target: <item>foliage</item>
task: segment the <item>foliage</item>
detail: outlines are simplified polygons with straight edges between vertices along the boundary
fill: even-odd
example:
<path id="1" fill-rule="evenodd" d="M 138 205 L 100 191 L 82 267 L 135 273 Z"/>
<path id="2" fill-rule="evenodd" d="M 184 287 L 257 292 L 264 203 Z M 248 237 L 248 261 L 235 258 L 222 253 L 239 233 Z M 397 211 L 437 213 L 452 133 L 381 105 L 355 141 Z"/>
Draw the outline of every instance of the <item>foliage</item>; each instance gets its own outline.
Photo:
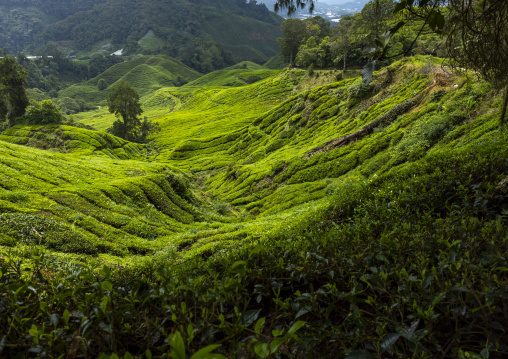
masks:
<path id="1" fill-rule="evenodd" d="M 0 59 L 0 117 L 8 121 L 10 126 L 15 125 L 15 119 L 23 115 L 29 102 L 25 87 L 27 83 L 27 74 L 19 64 L 17 64 L 16 59 L 11 56 L 7 55 Z"/>
<path id="2" fill-rule="evenodd" d="M 111 131 L 113 134 L 124 139 L 132 139 L 135 135 L 136 128 L 140 126 L 141 122 L 138 117 L 143 112 L 139 101 L 139 96 L 135 90 L 131 87 L 129 83 L 125 81 L 121 81 L 109 92 L 108 101 L 109 112 L 114 114 L 122 119 L 114 122 Z"/>
<path id="3" fill-rule="evenodd" d="M 64 121 L 64 117 L 62 114 L 61 110 L 53 101 L 49 100 L 45 100 L 39 103 L 37 102 L 31 104 L 27 107 L 26 112 L 23 118 L 30 124 L 37 124 L 41 125 L 54 124 L 62 124 Z"/>
<path id="4" fill-rule="evenodd" d="M 320 76 L 309 77 L 304 70 L 286 69 L 247 86 L 223 86 L 227 78 L 243 79 L 262 70 L 249 63 L 204 79 L 202 83 L 158 90 L 145 101 L 145 115 L 156 118 L 162 129 L 152 138 L 163 150 L 147 159 L 141 147 L 105 133 L 64 126 L 14 126 L 0 138 L 0 317 L 0 340 L 4 356 L 162 357 L 166 356 L 291 357 L 422 357 L 502 357 L 506 351 L 506 252 L 507 140 L 498 127 L 500 97 L 489 84 L 442 71 L 441 60 L 425 57 L 403 59 L 373 74 L 369 87 L 357 76 L 336 81 L 337 71 L 315 70 Z M 12 144 L 51 140 L 54 136 L 76 146 L 64 154 Z M 102 109 L 86 114 L 85 124 L 93 122 Z"/>

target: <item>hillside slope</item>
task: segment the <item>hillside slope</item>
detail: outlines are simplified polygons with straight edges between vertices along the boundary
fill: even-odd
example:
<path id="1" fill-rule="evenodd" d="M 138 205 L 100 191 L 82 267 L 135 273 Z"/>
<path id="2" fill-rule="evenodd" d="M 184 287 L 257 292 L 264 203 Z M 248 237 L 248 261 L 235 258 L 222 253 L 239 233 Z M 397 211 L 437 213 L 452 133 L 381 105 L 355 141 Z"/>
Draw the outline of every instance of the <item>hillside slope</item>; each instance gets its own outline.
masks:
<path id="1" fill-rule="evenodd" d="M 154 56 L 145 56 L 123 62 L 115 65 L 96 77 L 82 84 L 73 85 L 62 90 L 58 93 L 60 98 L 67 97 L 75 99 L 81 99 L 89 103 L 99 103 L 106 100 L 109 92 L 120 80 L 127 81 L 138 93 L 141 97 L 151 94 L 161 88 L 170 86 L 181 85 L 179 81 L 189 82 L 200 77 L 201 75 L 180 62 L 170 57 L 163 55 L 158 55 Z M 97 88 L 98 82 L 103 78 L 107 85 L 106 89 L 99 91 Z"/>
<path id="2" fill-rule="evenodd" d="M 231 52 L 235 61 L 249 60 L 261 63 L 278 53 L 278 45 L 276 40 L 282 18 L 268 11 L 265 6 L 250 2 L 231 0 L 218 2 L 209 0 L 200 1 L 188 0 L 157 0 L 153 1 L 139 0 L 103 0 L 99 1 L 73 0 L 62 4 L 62 0 L 49 0 L 42 2 L 31 0 L 21 1 L 7 0 L 0 4 L 0 28 L 6 29 L 6 35 L 0 35 L 0 47 L 9 46 L 11 51 L 26 51 L 31 52 L 38 47 L 42 48 L 49 42 L 56 42 L 68 49 L 84 51 L 97 50 L 103 46 L 112 51 L 125 48 L 132 52 L 140 48 L 153 53 L 166 53 L 175 57 L 196 39 L 209 37 L 222 49 Z"/>
<path id="3" fill-rule="evenodd" d="M 166 149 L 152 161 L 111 159 L 104 156 L 55 153 L 0 141 L 0 286 L 2 313 L 33 320 L 0 321 L 1 334 L 13 325 L 17 329 L 5 337 L 7 356 L 30 351 L 36 337 L 41 349 L 54 356 L 66 352 L 75 337 L 87 336 L 87 342 L 71 347 L 80 355 L 94 357 L 113 352 L 125 357 L 163 355 L 177 347 L 192 354 L 201 349 L 232 356 L 267 356 L 342 358 L 458 358 L 476 357 L 503 358 L 507 351 L 508 247 L 508 140 L 499 125 L 502 96 L 488 83 L 454 73 L 433 57 L 404 58 L 377 72 L 368 87 L 358 77 L 335 82 L 335 73 L 322 70 L 311 76 L 305 71 L 288 69 L 251 85 L 184 89 L 162 88 L 150 98 L 150 111 L 164 129 L 154 139 Z"/>

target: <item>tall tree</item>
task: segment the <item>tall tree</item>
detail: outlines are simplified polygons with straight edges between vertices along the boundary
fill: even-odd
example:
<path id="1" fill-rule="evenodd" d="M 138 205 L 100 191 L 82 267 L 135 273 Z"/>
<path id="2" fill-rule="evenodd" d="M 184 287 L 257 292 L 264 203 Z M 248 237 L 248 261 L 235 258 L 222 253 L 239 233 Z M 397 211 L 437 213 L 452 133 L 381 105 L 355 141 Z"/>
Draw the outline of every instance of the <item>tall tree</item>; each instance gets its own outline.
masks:
<path id="1" fill-rule="evenodd" d="M 450 15 L 449 19 L 450 27 L 447 42 L 448 54 L 456 66 L 473 69 L 497 88 L 500 89 L 508 85 L 508 1 L 504 0 L 449 0 Z M 503 123 L 506 115 L 508 102 L 508 86 L 505 90 L 505 96 L 501 112 L 501 123 Z"/>
<path id="2" fill-rule="evenodd" d="M 345 15 L 347 16 L 342 17 L 340 21 L 337 25 L 332 28 L 332 43 L 331 48 L 332 56 L 334 64 L 338 65 L 339 61 L 343 61 L 343 71 L 345 71 L 347 63 L 347 58 L 353 50 L 353 46 L 355 39 L 356 29 L 354 17 Z"/>
<path id="3" fill-rule="evenodd" d="M 16 118 L 22 116 L 25 112 L 25 110 L 29 103 L 27 93 L 25 87 L 27 83 L 27 74 L 21 65 L 18 64 L 13 56 L 7 55 L 0 59 L 0 117 L 9 120 L 9 126 L 14 126 Z"/>
<path id="4" fill-rule="evenodd" d="M 114 122 L 111 132 L 115 135 L 128 140 L 134 139 L 136 128 L 141 125 L 141 121 L 139 117 L 143 111 L 140 104 L 138 93 L 131 87 L 129 83 L 125 81 L 121 81 L 114 87 L 110 93 L 107 101 L 110 113 L 114 113 L 117 117 L 121 117 L 121 121 L 120 119 Z"/>
<path id="5" fill-rule="evenodd" d="M 284 37 L 276 39 L 280 45 L 281 53 L 290 59 L 291 66 L 294 62 L 294 60 L 300 46 L 305 42 L 306 38 L 306 25 L 304 21 L 297 19 L 291 19 L 291 18 L 284 21 L 281 25 L 281 31 Z"/>

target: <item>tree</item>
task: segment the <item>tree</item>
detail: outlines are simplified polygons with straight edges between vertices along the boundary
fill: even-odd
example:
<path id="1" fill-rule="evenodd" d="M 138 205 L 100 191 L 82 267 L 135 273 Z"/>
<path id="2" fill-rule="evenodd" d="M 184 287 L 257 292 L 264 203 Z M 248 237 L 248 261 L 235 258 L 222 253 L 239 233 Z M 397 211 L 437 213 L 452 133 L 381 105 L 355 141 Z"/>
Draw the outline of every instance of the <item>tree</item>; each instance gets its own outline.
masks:
<path id="1" fill-rule="evenodd" d="M 49 100 L 45 100 L 39 103 L 37 102 L 31 104 L 27 107 L 26 112 L 24 116 L 28 123 L 33 124 L 43 125 L 52 124 L 60 124 L 64 122 L 64 117 L 60 109 L 53 101 Z"/>
<path id="2" fill-rule="evenodd" d="M 346 71 L 347 59 L 348 56 L 352 51 L 355 38 L 356 28 L 354 18 L 350 16 L 344 16 L 337 25 L 332 28 L 332 43 L 331 48 L 332 56 L 334 64 L 338 65 L 338 62 L 342 60 L 343 62 L 343 71 Z"/>
<path id="3" fill-rule="evenodd" d="M 455 66 L 473 69 L 499 89 L 508 85 L 508 2 L 504 0 L 484 0 L 480 1 L 450 0 L 449 5 L 450 10 L 449 21 L 451 26 L 448 32 L 447 45 L 448 54 Z M 507 87 L 500 117 L 502 124 L 506 115 L 508 102 L 508 87 Z"/>
<path id="4" fill-rule="evenodd" d="M 14 126 L 16 118 L 22 116 L 25 112 L 25 110 L 29 103 L 28 96 L 25 87 L 27 83 L 27 74 L 21 65 L 18 64 L 13 56 L 7 55 L 0 59 L 0 117 L 9 120 L 9 126 Z"/>
<path id="5" fill-rule="evenodd" d="M 363 27 L 369 32 L 368 37 L 369 46 L 375 44 L 375 40 L 384 32 L 388 29 L 387 20 L 393 17 L 394 4 L 394 0 L 378 0 L 369 2 L 365 5 L 361 12 L 362 22 Z"/>
<path id="6" fill-rule="evenodd" d="M 129 83 L 125 81 L 121 81 L 113 88 L 108 97 L 107 103 L 108 103 L 110 113 L 114 113 L 117 117 L 121 117 L 121 121 L 120 119 L 114 122 L 111 131 L 113 134 L 124 139 L 131 140 L 135 137 L 136 128 L 142 124 L 138 116 L 142 114 L 143 111 L 139 101 L 139 96 L 135 90 L 131 87 Z"/>
<path id="7" fill-rule="evenodd" d="M 299 47 L 303 44 L 306 38 L 306 24 L 302 20 L 296 19 L 286 19 L 281 25 L 281 31 L 284 37 L 276 39 L 280 45 L 281 53 L 290 59 L 290 64 L 293 65 L 295 57 L 298 52 Z"/>
<path id="8" fill-rule="evenodd" d="M 508 47 L 508 1 L 504 0 L 398 0 L 395 4 L 393 12 L 403 14 L 403 19 L 390 29 L 389 33 L 383 34 L 382 39 L 375 39 L 380 49 L 373 54 L 374 60 L 368 63 L 362 72 L 365 82 L 370 81 L 377 60 L 385 60 L 390 38 L 407 24 L 422 19 L 422 24 L 411 45 L 404 51 L 404 55 L 408 55 L 427 26 L 437 33 L 447 35 L 447 47 L 448 53 L 455 66 L 476 71 L 479 75 L 499 89 L 505 87 L 505 95 L 500 118 L 503 125 L 508 105 Z M 286 9 L 290 12 L 309 3 L 312 12 L 315 0 L 276 0 L 275 10 Z M 373 0 L 373 6 L 381 6 L 387 0 Z M 391 54 L 391 58 L 402 54 Z"/>

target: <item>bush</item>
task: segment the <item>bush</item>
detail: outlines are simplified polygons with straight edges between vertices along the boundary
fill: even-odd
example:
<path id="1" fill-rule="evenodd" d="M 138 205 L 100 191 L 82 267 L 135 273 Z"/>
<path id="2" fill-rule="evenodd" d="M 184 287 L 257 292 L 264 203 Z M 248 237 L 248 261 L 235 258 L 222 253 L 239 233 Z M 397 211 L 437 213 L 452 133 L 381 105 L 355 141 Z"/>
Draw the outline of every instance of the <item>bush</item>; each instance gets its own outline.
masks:
<path id="1" fill-rule="evenodd" d="M 33 124 L 43 125 L 50 124 L 63 124 L 64 118 L 60 109 L 53 101 L 49 100 L 45 100 L 39 103 L 35 102 L 28 106 L 24 117 L 28 123 Z"/>

